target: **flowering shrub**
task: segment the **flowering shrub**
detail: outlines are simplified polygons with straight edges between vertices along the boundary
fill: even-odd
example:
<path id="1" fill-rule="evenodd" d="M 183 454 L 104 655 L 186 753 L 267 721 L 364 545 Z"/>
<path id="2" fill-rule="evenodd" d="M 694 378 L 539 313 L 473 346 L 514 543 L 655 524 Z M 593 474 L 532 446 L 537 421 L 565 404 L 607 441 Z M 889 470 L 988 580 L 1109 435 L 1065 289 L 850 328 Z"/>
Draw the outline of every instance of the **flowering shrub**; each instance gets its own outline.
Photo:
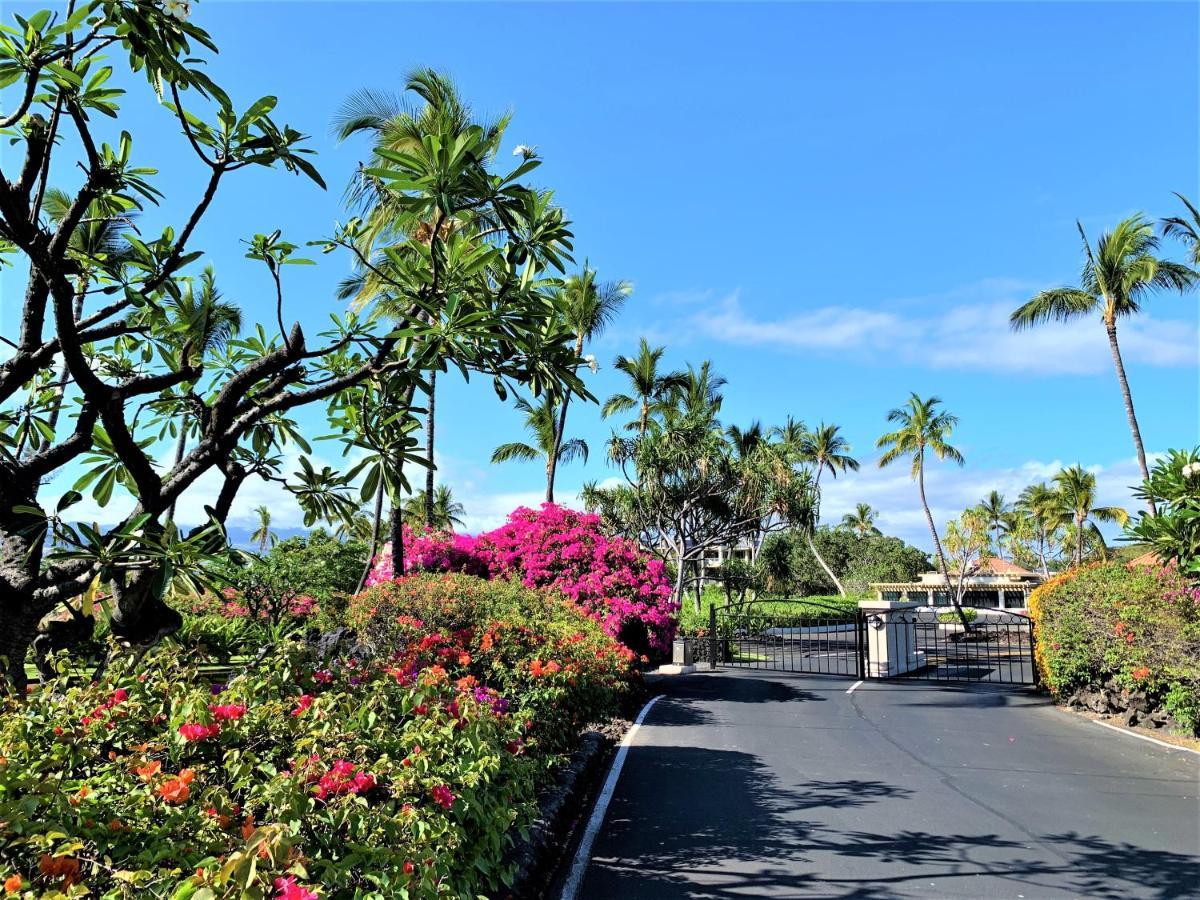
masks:
<path id="1" fill-rule="evenodd" d="M 306 647 L 288 643 L 257 667 L 211 689 L 193 662 L 165 651 L 136 671 L 128 662 L 116 664 L 101 684 L 74 684 L 61 680 L 4 709 L 0 724 L 0 876 L 10 894 L 28 890 L 39 896 L 159 896 L 195 900 L 218 897 L 309 898 L 474 896 L 500 888 L 509 874 L 500 862 L 509 833 L 528 819 L 538 765 L 526 751 L 526 724 L 497 692 L 474 679 L 454 679 L 442 664 L 440 639 L 421 650 L 413 643 L 375 664 L 339 660 L 318 671 Z"/>
<path id="2" fill-rule="evenodd" d="M 434 658 L 449 678 L 478 689 L 485 685 L 495 689 L 502 707 L 529 724 L 523 739 L 534 748 L 557 750 L 569 745 L 583 726 L 618 712 L 633 683 L 635 654 L 608 636 L 594 620 L 581 614 L 577 606 L 552 593 L 527 588 L 508 579 L 488 581 L 470 576 L 426 574 L 376 585 L 351 600 L 346 620 L 382 652 L 391 653 L 398 672 L 413 664 L 408 654 L 419 653 L 419 659 Z"/>
<path id="3" fill-rule="evenodd" d="M 1184 728 L 1200 731 L 1200 587 L 1186 580 L 1174 567 L 1148 566 L 1128 567 L 1119 563 L 1105 563 L 1074 569 L 1052 579 L 1032 592 L 1028 606 L 1035 625 L 1037 663 L 1044 683 L 1056 696 L 1066 696 L 1078 688 L 1097 686 L 1112 678 L 1127 688 L 1144 690 L 1153 702 L 1161 703 Z"/>
<path id="4" fill-rule="evenodd" d="M 633 542 L 603 533 L 600 517 L 546 503 L 538 511 L 522 507 L 511 514 L 506 524 L 475 539 L 443 533 L 414 534 L 405 530 L 405 571 L 455 572 L 517 579 L 526 586 L 557 590 L 602 624 L 605 631 L 639 653 L 668 650 L 674 634 L 677 606 L 671 599 L 672 590 L 661 562 L 648 556 Z M 377 560 L 367 584 L 377 585 L 390 581 L 394 575 L 389 544 Z"/>
<path id="5" fill-rule="evenodd" d="M 416 531 L 404 523 L 402 530 L 405 554 L 404 559 L 404 574 L 422 572 L 458 572 L 480 576 L 488 575 L 487 564 L 475 555 L 476 540 L 470 536 L 430 530 Z M 387 542 L 376 557 L 366 583 L 368 587 L 391 581 L 395 577 L 391 542 Z"/>

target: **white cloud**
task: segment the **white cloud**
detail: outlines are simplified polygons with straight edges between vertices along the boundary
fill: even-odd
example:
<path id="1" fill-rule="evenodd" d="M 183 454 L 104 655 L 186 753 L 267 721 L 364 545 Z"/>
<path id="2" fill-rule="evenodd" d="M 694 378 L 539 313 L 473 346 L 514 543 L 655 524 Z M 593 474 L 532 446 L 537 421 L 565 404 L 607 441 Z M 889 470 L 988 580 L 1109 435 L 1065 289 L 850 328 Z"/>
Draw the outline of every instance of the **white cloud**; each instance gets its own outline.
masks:
<path id="1" fill-rule="evenodd" d="M 878 525 L 885 533 L 896 535 L 919 547 L 931 550 L 932 544 L 915 482 L 911 479 L 909 467 L 901 462 L 881 470 L 874 459 L 864 462 L 859 472 L 841 475 L 836 480 L 823 477 L 821 519 L 824 524 L 836 524 L 860 502 L 869 503 L 878 513 Z M 926 493 L 934 520 L 940 531 L 947 521 L 979 502 L 992 490 L 998 490 L 1011 504 L 1026 486 L 1039 481 L 1050 482 L 1054 474 L 1075 460 L 1029 460 L 1015 467 L 983 469 L 970 466 L 960 469 L 952 464 L 930 463 L 926 470 Z M 1106 464 L 1082 463 L 1097 476 L 1097 504 L 1122 506 L 1134 515 L 1140 508 L 1140 503 L 1132 495 L 1131 486 L 1141 482 L 1136 461 L 1133 457 Z"/>
<path id="2" fill-rule="evenodd" d="M 1032 374 L 1092 374 L 1110 371 L 1112 362 L 1107 340 L 1096 319 L 1042 325 L 1018 334 L 1010 330 L 1007 316 L 1032 293 L 1028 284 L 1010 280 L 991 279 L 932 297 L 896 301 L 881 309 L 839 305 L 824 306 L 777 318 L 757 317 L 745 308 L 737 291 L 686 318 L 685 325 L 694 334 L 732 344 L 809 350 L 864 351 L 863 357 L 941 369 L 967 369 Z M 1146 315 L 1122 323 L 1119 332 L 1125 362 L 1170 367 L 1191 367 L 1200 363 L 1200 332 L 1195 323 L 1179 319 L 1157 319 Z"/>

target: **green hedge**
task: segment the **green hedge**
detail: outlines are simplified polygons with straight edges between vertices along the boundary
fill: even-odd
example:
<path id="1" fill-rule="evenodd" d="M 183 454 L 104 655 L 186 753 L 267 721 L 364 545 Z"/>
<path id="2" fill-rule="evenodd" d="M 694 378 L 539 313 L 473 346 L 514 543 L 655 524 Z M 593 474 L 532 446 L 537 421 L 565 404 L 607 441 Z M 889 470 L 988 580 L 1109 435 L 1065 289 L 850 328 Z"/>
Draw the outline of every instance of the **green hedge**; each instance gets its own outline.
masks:
<path id="1" fill-rule="evenodd" d="M 1072 570 L 1047 582 L 1031 594 L 1029 608 L 1035 624 L 1037 659 L 1043 681 L 1056 696 L 1065 698 L 1081 688 L 1098 687 L 1111 680 L 1130 690 L 1144 690 L 1152 702 L 1162 705 L 1187 731 L 1200 732 L 1200 589 L 1171 568 L 1103 563 Z"/>
<path id="2" fill-rule="evenodd" d="M 852 615 L 857 611 L 860 596 L 819 595 L 790 600 L 768 599 L 742 605 L 743 609 L 759 614 L 792 618 L 798 621 L 835 617 L 843 614 Z M 709 621 L 709 610 L 711 606 L 722 607 L 728 603 L 724 591 L 714 586 L 708 586 L 704 590 L 701 600 L 700 612 L 696 611 L 692 596 L 685 597 L 680 612 L 680 634 L 692 636 L 707 628 Z"/>

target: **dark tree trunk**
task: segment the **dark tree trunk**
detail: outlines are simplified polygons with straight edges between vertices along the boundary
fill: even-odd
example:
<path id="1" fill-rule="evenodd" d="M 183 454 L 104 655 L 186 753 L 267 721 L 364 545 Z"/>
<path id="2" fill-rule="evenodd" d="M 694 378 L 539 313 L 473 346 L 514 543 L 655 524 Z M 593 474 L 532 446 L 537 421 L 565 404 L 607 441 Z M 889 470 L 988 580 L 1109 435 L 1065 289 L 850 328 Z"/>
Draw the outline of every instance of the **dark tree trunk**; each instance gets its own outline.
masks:
<path id="1" fill-rule="evenodd" d="M 1148 481 L 1150 477 L 1141 434 L 1135 412 L 1132 398 L 1117 338 L 1116 324 L 1113 322 L 1106 325 L 1109 344 L 1121 390 L 1124 404 L 1135 447 L 1138 462 L 1143 481 Z M 1156 516 L 1156 507 L 1152 498 L 1147 498 L 1147 505 L 1150 516 Z"/>
<path id="2" fill-rule="evenodd" d="M 403 516 L 403 509 L 397 498 L 393 501 L 390 513 L 390 539 L 392 552 L 393 570 L 393 577 L 397 578 L 403 575 L 404 571 Z"/>
<path id="3" fill-rule="evenodd" d="M 188 416 L 185 412 L 180 419 L 180 432 L 177 440 L 174 459 L 173 471 L 177 471 L 185 453 L 188 430 Z M 168 525 L 174 521 L 176 507 L 176 502 L 172 501 L 167 509 L 164 520 Z"/>
<path id="4" fill-rule="evenodd" d="M 434 457 L 435 423 L 436 381 L 436 371 L 431 371 L 426 428 L 427 456 L 427 468 L 425 478 L 424 516 L 426 527 L 434 528 L 434 484 L 435 480 Z"/>

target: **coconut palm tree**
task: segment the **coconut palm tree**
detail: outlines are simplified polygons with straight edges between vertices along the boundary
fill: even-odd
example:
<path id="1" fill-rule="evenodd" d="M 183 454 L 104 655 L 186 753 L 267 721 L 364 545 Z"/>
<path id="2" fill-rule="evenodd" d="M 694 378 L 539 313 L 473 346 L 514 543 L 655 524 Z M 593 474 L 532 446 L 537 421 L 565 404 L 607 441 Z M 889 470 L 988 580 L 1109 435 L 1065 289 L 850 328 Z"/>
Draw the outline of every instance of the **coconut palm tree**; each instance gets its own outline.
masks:
<path id="1" fill-rule="evenodd" d="M 423 492 L 414 493 L 405 504 L 404 514 L 406 522 L 412 527 L 423 525 L 435 530 L 450 531 L 463 527 L 464 523 L 462 517 L 465 513 L 464 505 L 454 500 L 451 489 L 448 485 L 438 485 L 435 491 L 432 505 L 434 512 L 431 522 L 426 514 L 427 504 Z"/>
<path id="2" fill-rule="evenodd" d="M 696 366 L 689 364 L 687 370 L 669 391 L 669 402 L 660 408 L 664 422 L 678 425 L 684 421 L 705 426 L 720 431 L 720 424 L 717 418 L 723 404 L 723 395 L 720 391 L 728 381 L 713 370 L 711 361 L 707 360 Z"/>
<path id="3" fill-rule="evenodd" d="M 987 524 L 987 530 L 994 535 L 996 551 L 998 556 L 1002 559 L 1003 555 L 1001 551 L 1001 535 L 1004 529 L 1006 517 L 1010 510 L 1003 495 L 993 489 L 977 507 Z"/>
<path id="4" fill-rule="evenodd" d="M 970 630 L 970 625 L 967 621 L 953 587 L 947 562 L 925 493 L 924 473 L 927 455 L 930 451 L 939 459 L 949 459 L 962 467 L 964 460 L 962 454 L 948 442 L 958 418 L 942 408 L 942 400 L 935 396 L 924 400 L 912 391 L 905 406 L 892 409 L 887 415 L 887 420 L 899 427 L 886 433 L 875 442 L 879 449 L 887 448 L 877 463 L 882 468 L 901 458 L 911 458 L 911 475 L 917 481 L 920 500 L 933 540 L 939 564 L 947 586 L 947 591 L 965 629 Z"/>
<path id="5" fill-rule="evenodd" d="M 552 397 L 544 397 L 534 406 L 523 398 L 518 398 L 515 405 L 525 416 L 525 428 L 533 435 L 534 443 L 513 442 L 502 444 L 493 451 L 491 463 L 500 463 L 514 460 L 529 461 L 544 460 L 547 477 L 546 502 L 554 502 L 554 489 L 553 476 L 556 469 L 551 464 L 551 459 L 556 457 L 555 462 L 570 462 L 579 457 L 586 463 L 588 456 L 588 446 L 584 440 L 577 438 L 558 442 L 556 438 L 557 408 Z"/>
<path id="6" fill-rule="evenodd" d="M 1102 235 L 1093 249 L 1081 224 L 1077 223 L 1084 250 L 1085 260 L 1078 287 L 1061 287 L 1041 292 L 1011 314 L 1010 323 L 1014 330 L 1021 330 L 1046 321 L 1068 321 L 1078 317 L 1099 314 L 1105 328 L 1143 480 L 1148 480 L 1149 475 L 1143 443 L 1117 337 L 1117 320 L 1134 316 L 1151 293 L 1160 290 L 1185 291 L 1196 282 L 1198 274 L 1186 266 L 1156 257 L 1158 241 L 1149 222 L 1139 214 L 1119 222 L 1113 230 Z M 1150 515 L 1155 514 L 1153 499 L 1147 498 Z"/>
<path id="7" fill-rule="evenodd" d="M 599 336 L 608 326 L 619 312 L 632 292 L 632 284 L 626 281 L 597 283 L 595 270 L 590 269 L 585 261 L 582 273 L 568 279 L 561 290 L 562 297 L 566 302 L 564 324 L 576 338 L 575 351 L 577 356 L 582 357 L 585 343 Z M 557 451 L 564 439 L 567 412 L 572 395 L 568 387 L 559 405 L 559 411 L 555 434 L 556 452 L 550 457 L 551 469 L 555 470 L 558 456 Z M 548 479 L 553 482 L 556 474 L 552 470 Z"/>
<path id="8" fill-rule="evenodd" d="M 1181 242 L 1189 249 L 1191 265 L 1200 267 L 1200 212 L 1183 194 L 1175 193 L 1176 197 L 1182 202 L 1187 210 L 1187 216 L 1176 216 L 1164 218 L 1160 222 L 1161 233 L 1165 236 L 1175 238 Z"/>
<path id="9" fill-rule="evenodd" d="M 178 295 L 170 296 L 163 302 L 173 321 L 173 341 L 179 348 L 180 363 L 196 364 L 209 354 L 218 352 L 237 336 L 242 325 L 241 310 L 235 304 L 224 301 L 216 283 L 211 265 L 201 273 L 199 291 L 190 283 Z M 190 414 L 185 407 L 179 414 L 178 431 L 173 466 L 178 467 L 184 455 L 188 438 L 193 429 Z M 165 523 L 174 521 L 176 506 L 174 500 L 165 512 Z"/>
<path id="10" fill-rule="evenodd" d="M 1124 526 L 1128 520 L 1128 514 L 1122 507 L 1096 507 L 1096 476 L 1076 464 L 1057 473 L 1053 479 L 1056 486 L 1059 521 L 1072 525 L 1076 545 L 1075 560 L 1076 566 L 1083 563 L 1085 541 L 1089 535 L 1104 540 L 1095 522 L 1113 523 Z"/>
<path id="11" fill-rule="evenodd" d="M 861 537 L 882 534 L 875 524 L 877 514 L 868 503 L 857 503 L 855 512 L 845 514 L 839 527 L 851 531 Z"/>
<path id="12" fill-rule="evenodd" d="M 860 465 L 856 459 L 849 455 L 850 445 L 839 433 L 839 426 L 822 422 L 814 429 L 801 436 L 798 450 L 800 459 L 813 468 L 813 492 L 819 497 L 819 482 L 823 472 L 828 471 L 831 477 L 836 478 L 839 472 L 859 470 Z M 816 545 L 812 529 L 805 529 L 805 536 L 811 553 L 837 588 L 839 595 L 846 596 L 845 588 L 831 568 L 822 557 Z"/>
<path id="13" fill-rule="evenodd" d="M 269 546 L 273 546 L 279 538 L 270 529 L 272 517 L 270 509 L 263 504 L 254 508 L 253 512 L 258 516 L 259 523 L 257 528 L 250 536 L 251 541 L 257 543 L 259 553 L 262 554 L 266 552 Z"/>
<path id="14" fill-rule="evenodd" d="M 686 377 L 678 371 L 660 372 L 659 365 L 666 349 L 662 346 L 651 348 L 646 339 L 641 338 L 637 355 L 632 357 L 618 356 L 614 363 L 614 368 L 625 375 L 631 384 L 629 394 L 614 394 L 607 399 L 602 408 L 602 415 L 607 418 L 615 414 L 638 409 L 637 419 L 627 425 L 628 430 L 636 430 L 639 436 L 644 435 L 652 414 L 661 413 L 667 405 L 671 393 L 685 384 Z"/>

